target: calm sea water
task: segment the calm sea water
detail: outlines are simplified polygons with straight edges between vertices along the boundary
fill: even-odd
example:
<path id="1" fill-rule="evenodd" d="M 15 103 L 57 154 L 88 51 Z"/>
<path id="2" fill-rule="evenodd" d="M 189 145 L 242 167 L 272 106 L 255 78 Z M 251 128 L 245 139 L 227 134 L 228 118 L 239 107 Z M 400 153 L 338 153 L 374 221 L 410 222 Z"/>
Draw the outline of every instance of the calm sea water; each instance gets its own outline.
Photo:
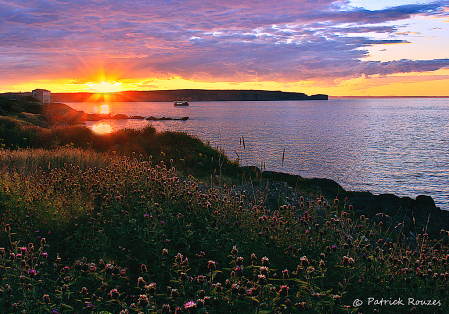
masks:
<path id="1" fill-rule="evenodd" d="M 172 103 L 131 102 L 127 103 L 67 103 L 73 108 L 90 113 L 108 111 L 112 114 L 122 114 L 162 117 L 190 117 L 189 121 L 178 121 L 106 120 L 88 123 L 88 127 L 105 131 L 123 128 L 140 128 L 150 123 L 159 131 L 171 130 L 187 132 L 224 150 L 231 159 L 240 158 L 240 165 L 256 165 L 267 170 L 287 172 L 309 178 L 315 177 L 330 178 L 340 183 L 346 190 L 369 191 L 375 194 L 386 193 L 412 197 L 423 194 L 432 196 L 440 208 L 449 210 L 449 99 L 408 99 L 333 99 L 326 101 L 241 102 L 192 102 L 189 107 L 174 107 Z"/>

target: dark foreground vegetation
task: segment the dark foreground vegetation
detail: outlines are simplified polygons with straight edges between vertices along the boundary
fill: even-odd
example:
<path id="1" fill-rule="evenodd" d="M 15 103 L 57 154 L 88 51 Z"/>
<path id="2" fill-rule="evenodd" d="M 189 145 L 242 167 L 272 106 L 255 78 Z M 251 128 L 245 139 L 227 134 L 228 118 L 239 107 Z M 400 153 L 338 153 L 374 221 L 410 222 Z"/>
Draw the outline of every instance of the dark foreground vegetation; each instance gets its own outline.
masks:
<path id="1" fill-rule="evenodd" d="M 251 193 L 243 188 L 257 183 L 256 173 L 239 167 L 220 152 L 183 133 L 157 133 L 150 127 L 140 131 L 130 130 L 99 136 L 82 127 L 41 128 L 4 116 L 0 120 L 0 135 L 3 147 L 0 151 L 0 313 L 447 313 L 449 309 L 447 288 L 449 253 L 449 236 L 444 230 L 434 238 L 423 232 L 412 241 L 404 241 L 405 236 L 397 229 L 385 225 L 385 214 L 379 212 L 374 220 L 357 214 L 351 202 L 340 196 L 313 195 L 299 183 L 296 187 L 301 202 L 294 205 L 284 198 L 274 208 L 265 206 L 266 196 L 254 189 Z M 239 184 L 233 185 L 234 177 L 240 177 Z"/>

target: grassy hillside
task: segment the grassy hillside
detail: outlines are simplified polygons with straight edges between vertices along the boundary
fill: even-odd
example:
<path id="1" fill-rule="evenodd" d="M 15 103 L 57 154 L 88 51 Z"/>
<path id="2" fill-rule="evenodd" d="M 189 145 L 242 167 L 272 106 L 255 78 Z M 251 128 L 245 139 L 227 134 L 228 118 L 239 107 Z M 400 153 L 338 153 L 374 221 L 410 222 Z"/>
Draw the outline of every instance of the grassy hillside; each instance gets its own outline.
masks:
<path id="1" fill-rule="evenodd" d="M 366 217 L 356 217 L 350 205 L 338 201 L 328 202 L 323 198 L 305 201 L 299 206 L 284 205 L 272 211 L 237 186 L 225 189 L 205 187 L 192 177 L 181 179 L 175 168 L 165 162 L 153 163 L 147 159 L 113 156 L 72 148 L 61 148 L 54 151 L 39 150 L 1 151 L 0 158 L 2 168 L 0 172 L 0 270 L 2 274 L 0 305 L 3 312 L 40 313 L 219 313 L 342 313 L 361 312 L 398 313 L 398 306 L 368 304 L 369 297 L 378 300 L 404 300 L 403 313 L 448 313 L 447 266 L 449 257 L 447 233 L 440 241 L 431 240 L 425 235 L 419 236 L 415 244 L 391 239 L 391 230 L 384 230 L 381 224 L 371 225 Z M 359 307 L 353 307 L 356 298 L 365 302 Z M 423 300 L 434 300 L 434 305 L 422 305 Z M 406 304 L 413 297 L 413 305 Z"/>

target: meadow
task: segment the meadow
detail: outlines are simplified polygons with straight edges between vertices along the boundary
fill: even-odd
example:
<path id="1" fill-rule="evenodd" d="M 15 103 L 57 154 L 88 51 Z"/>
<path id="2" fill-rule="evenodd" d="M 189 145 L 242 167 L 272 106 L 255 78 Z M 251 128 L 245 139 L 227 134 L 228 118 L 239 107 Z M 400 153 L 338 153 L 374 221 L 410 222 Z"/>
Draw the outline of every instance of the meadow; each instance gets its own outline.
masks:
<path id="1" fill-rule="evenodd" d="M 426 234 L 419 234 L 415 242 L 404 242 L 400 233 L 383 227 L 382 221 L 374 223 L 365 217 L 357 215 L 345 198 L 325 195 L 312 195 L 296 186 L 302 202 L 297 207 L 285 202 L 273 211 L 264 205 L 264 195 L 247 193 L 233 178 L 252 184 L 260 180 L 219 151 L 184 133 L 168 132 L 158 133 L 151 127 L 140 130 L 125 130 L 107 135 L 97 135 L 83 127 L 61 127 L 45 129 L 7 117 L 0 117 L 0 186 L 0 308 L 3 313 L 337 313 L 449 313 L 447 288 L 449 255 L 447 231 L 442 230 L 440 238 L 432 239 Z"/>

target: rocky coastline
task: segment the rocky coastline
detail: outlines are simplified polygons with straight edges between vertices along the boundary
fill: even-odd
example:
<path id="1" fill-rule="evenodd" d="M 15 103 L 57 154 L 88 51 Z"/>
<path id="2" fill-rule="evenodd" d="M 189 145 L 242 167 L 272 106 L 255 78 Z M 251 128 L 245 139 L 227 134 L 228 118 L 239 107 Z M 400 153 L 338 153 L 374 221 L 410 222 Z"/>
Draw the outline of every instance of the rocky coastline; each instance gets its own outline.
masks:
<path id="1" fill-rule="evenodd" d="M 52 103 L 49 105 L 44 107 L 43 115 L 49 126 L 76 125 L 83 124 L 88 121 L 98 121 L 110 119 L 119 120 L 133 119 L 137 120 L 158 121 L 185 121 L 189 119 L 189 117 L 174 118 L 170 117 L 160 117 L 160 118 L 152 116 L 147 117 L 139 116 L 130 116 L 123 114 L 118 114 L 114 115 L 108 114 L 89 114 L 82 111 L 76 110 L 72 108 L 67 105 L 60 103 Z"/>
<path id="2" fill-rule="evenodd" d="M 382 222 L 383 229 L 396 234 L 400 233 L 405 236 L 405 241 L 414 241 L 419 234 L 426 234 L 433 238 L 440 238 L 442 231 L 449 230 L 449 211 L 437 207 L 431 196 L 419 195 L 415 199 L 408 197 L 400 197 L 393 194 L 383 194 L 375 195 L 369 192 L 346 191 L 343 187 L 333 180 L 318 178 L 303 178 L 299 176 L 280 172 L 262 171 L 255 167 L 248 167 L 248 173 L 252 172 L 252 176 L 260 178 L 251 184 L 247 183 L 239 186 L 256 199 L 256 195 L 263 198 L 265 206 L 273 210 L 285 205 L 300 207 L 303 199 L 310 203 L 323 196 L 328 204 L 332 204 L 336 199 L 348 209 L 351 204 L 351 210 L 357 218 L 363 215 L 372 223 Z M 303 194 L 297 193 L 295 189 L 307 192 Z"/>

